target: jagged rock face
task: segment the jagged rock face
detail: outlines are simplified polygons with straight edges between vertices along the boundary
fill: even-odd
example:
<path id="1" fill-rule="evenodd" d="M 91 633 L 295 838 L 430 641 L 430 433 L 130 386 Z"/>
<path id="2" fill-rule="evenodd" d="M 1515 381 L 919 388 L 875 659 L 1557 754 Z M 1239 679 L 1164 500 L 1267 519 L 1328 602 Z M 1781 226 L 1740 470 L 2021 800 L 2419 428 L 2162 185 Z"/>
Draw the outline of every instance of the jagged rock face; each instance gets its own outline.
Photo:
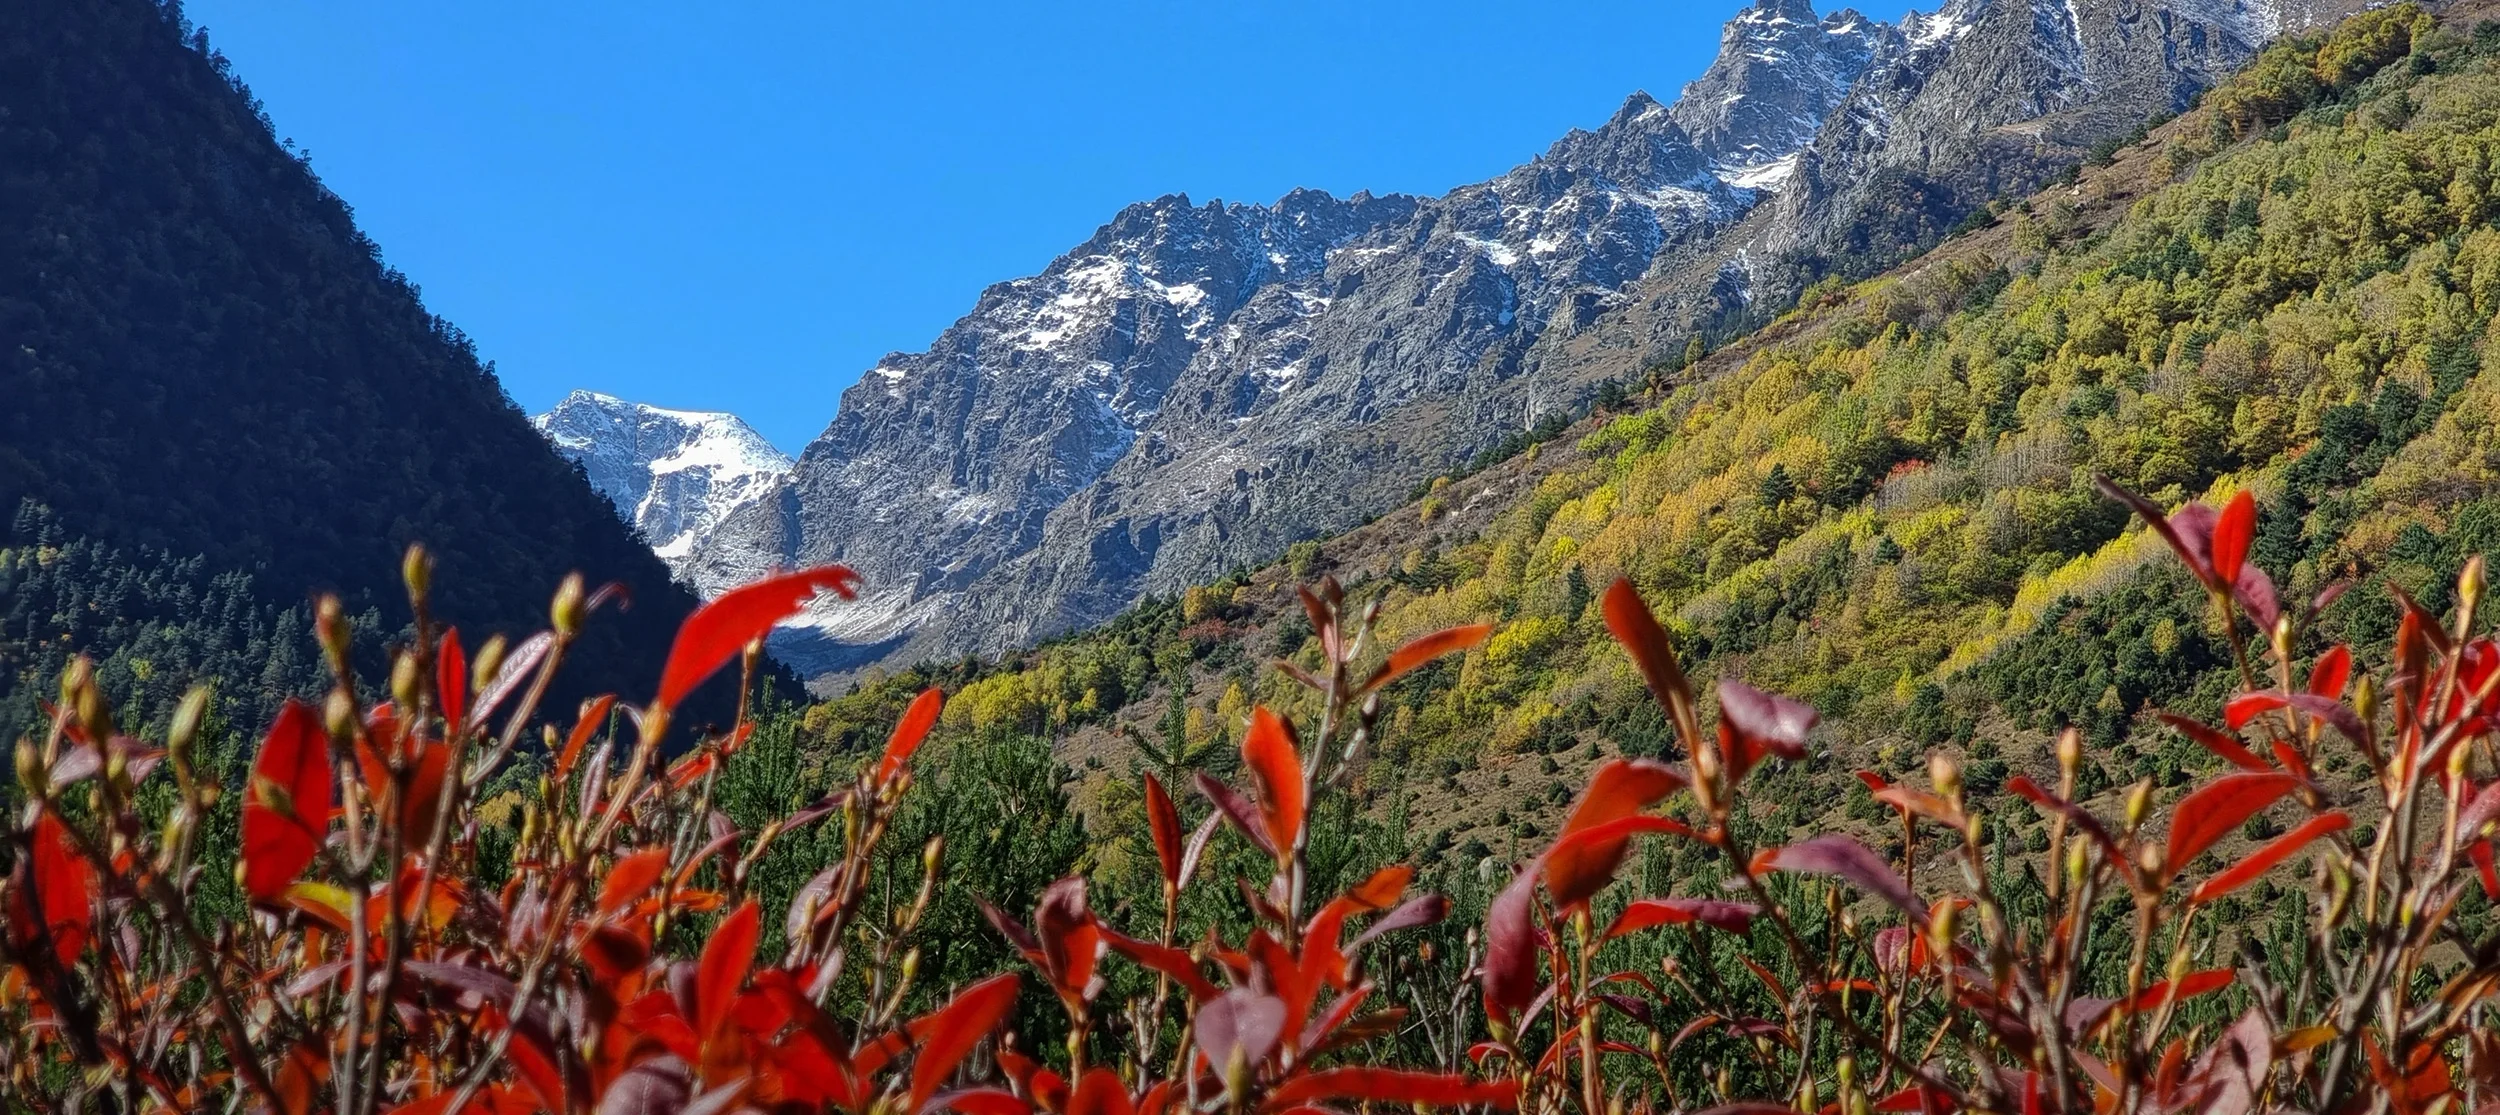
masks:
<path id="1" fill-rule="evenodd" d="M 703 577 L 686 562 L 733 510 L 773 494 L 793 462 L 735 415 L 664 409 L 578 389 L 532 423 L 562 455 L 581 464 L 594 489 L 607 498 L 677 573 L 708 597 L 736 583 Z"/>
<path id="2" fill-rule="evenodd" d="M 1675 120 L 1712 159 L 1724 180 L 1741 188 L 1778 188 L 1795 169 L 1795 155 L 1811 143 L 1833 111 L 1877 58 L 1899 54 L 1903 31 L 1846 9 L 1820 17 L 1809 0 L 1759 0 L 1727 23 L 1717 61 L 1699 79 L 1687 86 L 1671 111 Z"/>
<path id="3" fill-rule="evenodd" d="M 848 562 L 867 579 L 863 602 L 825 607 L 775 648 L 803 672 L 825 677 L 869 663 L 998 651 L 1110 616 L 1145 592 L 1174 590 L 1394 505 L 1414 486 L 1681 339 L 1693 327 L 1790 294 L 1761 264 L 1821 253 L 1899 254 L 1994 195 L 2035 186 L 2090 144 L 2185 103 L 2281 30 L 2335 14 L 2348 0 L 1953 0 L 1938 12 L 1883 26 L 1848 11 L 1820 17 L 1805 0 L 1756 0 L 1727 26 L 1719 58 L 1672 108 L 1637 94 L 1600 129 L 1572 134 L 1510 174 L 1433 199 L 1295 193 L 1271 206 L 1158 201 L 1131 207 L 1039 276 L 994 286 L 925 352 L 890 356 L 845 394 L 839 416 L 770 493 L 732 510 L 683 563 L 703 583 L 728 583 L 779 563 Z"/>
<path id="4" fill-rule="evenodd" d="M 1722 236 L 1663 253 L 1636 296 L 1621 303 L 1588 335 L 1558 338 L 1530 357 L 1533 364 L 1561 363 L 1598 376 L 1626 374 L 1682 345 L 1691 332 L 1757 323 L 1821 273 L 1868 274 L 1914 253 L 1990 200 L 2030 194 L 2102 141 L 2184 107 L 2279 35 L 2333 22 L 2368 6 L 2366 0 L 1950 0 L 1934 14 L 1913 14 L 1875 42 L 1874 55 L 1855 85 L 1837 103 L 1775 196 Z"/>

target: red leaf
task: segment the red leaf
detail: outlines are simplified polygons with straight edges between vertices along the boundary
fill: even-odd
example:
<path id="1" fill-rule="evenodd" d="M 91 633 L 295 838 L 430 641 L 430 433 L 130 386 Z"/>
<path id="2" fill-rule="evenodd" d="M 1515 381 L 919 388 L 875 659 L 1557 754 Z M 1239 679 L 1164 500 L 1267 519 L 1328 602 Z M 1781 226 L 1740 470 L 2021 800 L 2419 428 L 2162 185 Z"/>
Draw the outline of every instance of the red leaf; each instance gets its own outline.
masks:
<path id="1" fill-rule="evenodd" d="M 1014 1004 L 1018 991 L 1018 978 L 1011 973 L 992 977 L 963 990 L 943 1007 L 910 1023 L 908 1029 L 918 1052 L 913 1063 L 909 1110 L 918 1111 L 947 1079 L 978 1042 L 1000 1024 Z"/>
<path id="2" fill-rule="evenodd" d="M 2231 699 L 2224 707 L 2226 725 L 2236 731 L 2263 713 L 2286 707 L 2290 707 L 2333 726 L 2350 741 L 2361 742 L 2365 731 L 2357 715 L 2340 702 L 2306 692 L 2288 695 L 2269 691 L 2242 694 Z"/>
<path id="3" fill-rule="evenodd" d="M 1680 735 L 1690 731 L 1685 711 L 1690 706 L 1692 689 L 1673 648 L 1672 642 L 1628 579 L 1619 577 L 1602 598 L 1602 612 L 1611 633 L 1632 657 L 1656 699 L 1674 714 Z M 1687 748 L 1700 745 L 1699 740 L 1687 738 L 1682 741 Z"/>
<path id="4" fill-rule="evenodd" d="M 882 785 L 889 783 L 908 761 L 936 722 L 942 707 L 943 696 L 938 688 L 931 686 L 916 697 L 892 733 L 876 774 L 875 783 Z"/>
<path id="5" fill-rule="evenodd" d="M 2298 786 L 2299 780 L 2291 774 L 2240 773 L 2223 776 L 2186 796 L 2175 808 L 2165 859 L 2165 871 L 2174 876 L 2215 842 Z"/>
<path id="6" fill-rule="evenodd" d="M 673 709 L 704 680 L 741 653 L 745 646 L 800 610 L 820 592 L 830 590 L 845 600 L 856 599 L 857 575 L 845 566 L 830 565 L 766 579 L 724 594 L 697 610 L 679 629 L 665 666 L 656 705 Z"/>
<path id="7" fill-rule="evenodd" d="M 966 1115 L 1029 1115 L 1034 1110 L 1029 1103 L 1010 1092 L 988 1088 L 978 1088 L 940 1094 L 931 1098 L 926 1110 L 933 1112 L 950 1110 Z"/>
<path id="8" fill-rule="evenodd" d="M 2093 841 L 2102 851 L 2107 861 L 2122 871 L 2127 869 L 2127 861 L 2100 821 L 2078 805 L 2055 796 L 2024 775 L 2016 775 L 2005 784 L 2007 789 L 2045 809 L 2059 813 L 2067 818 L 2083 836 Z"/>
<path id="9" fill-rule="evenodd" d="M 696 982 L 696 1030 L 708 1039 L 728 1021 L 735 998 L 752 965 L 759 932 L 759 910 L 754 900 L 748 899 L 715 927 L 701 954 Z"/>
<path id="10" fill-rule="evenodd" d="M 1150 773 L 1144 777 L 1145 802 L 1151 836 L 1156 851 L 1166 887 L 1176 888 L 1180 885 L 1183 853 L 1181 826 L 1177 811 L 1159 780 Z"/>
<path id="11" fill-rule="evenodd" d="M 1067 1104 L 1065 1115 L 1134 1115 L 1134 1105 L 1117 1074 L 1108 1069 L 1096 1068 L 1088 1071 L 1080 1078 Z"/>
<path id="12" fill-rule="evenodd" d="M 617 862 L 606 875 L 596 906 L 601 916 L 610 916 L 638 901 L 666 873 L 670 853 L 663 847 L 655 847 L 632 854 Z"/>
<path id="13" fill-rule="evenodd" d="M 1603 934 L 1603 939 L 1611 939 L 1660 925 L 1700 923 L 1731 932 L 1745 932 L 1759 909 L 1751 905 L 1720 901 L 1682 898 L 1640 899 L 1629 904 Z"/>
<path id="14" fill-rule="evenodd" d="M 1462 1076 L 1368 1067 L 1339 1067 L 1304 1074 L 1285 1081 L 1271 1092 L 1262 1108 L 1273 1111 L 1317 1100 L 1346 1099 L 1401 1105 L 1460 1106 L 1481 1104 L 1504 1110 L 1516 1108 L 1518 1084 L 1514 1081 L 1471 1082 Z"/>
<path id="15" fill-rule="evenodd" d="M 1170 977 L 1183 985 L 1194 1001 L 1203 1002 L 1220 993 L 1218 988 L 1203 975 L 1198 963 L 1185 950 L 1138 939 L 1104 928 L 1101 935 L 1109 947 L 1144 967 Z"/>
<path id="16" fill-rule="evenodd" d="M 2226 584 L 2216 580 L 2208 554 L 2213 512 L 2197 503 L 2189 503 L 2175 515 L 2166 515 L 2154 504 L 2103 475 L 2096 475 L 2096 484 L 2107 495 L 2127 505 L 2160 536 L 2200 580 L 2209 587 L 2218 588 Z"/>
<path id="17" fill-rule="evenodd" d="M 1273 857 L 1282 854 L 1271 838 L 1257 807 L 1237 791 L 1202 771 L 1194 773 L 1193 778 L 1199 790 L 1216 808 L 1218 814 L 1228 821 L 1263 851 Z M 1203 845 L 1193 838 L 1193 844 L 1203 851 Z M 1202 824 L 1201 832 L 1207 831 Z"/>
<path id="18" fill-rule="evenodd" d="M 1928 911 L 1898 874 L 1877 854 L 1845 836 L 1827 834 L 1758 854 L 1752 867 L 1757 874 L 1767 869 L 1839 877 L 1885 900 L 1908 915 L 1914 924 L 1924 924 Z"/>
<path id="19" fill-rule="evenodd" d="M 256 757 L 242 810 L 241 835 L 245 890 L 254 900 L 275 900 L 316 856 L 332 810 L 332 781 L 327 759 L 327 741 L 310 707 L 291 699 L 281 709 Z"/>
<path id="20" fill-rule="evenodd" d="M 2158 715 L 2162 721 L 2239 769 L 2264 773 L 2273 772 L 2276 768 L 2252 752 L 2234 737 L 2194 720 L 2164 711 Z"/>
<path id="21" fill-rule="evenodd" d="M 44 926 L 50 936 L 57 957 L 65 967 L 82 951 L 93 927 L 93 902 L 97 894 L 97 878 L 93 866 L 73 849 L 63 822 L 48 809 L 43 811 L 34 828 L 31 867 L 34 894 L 41 903 Z"/>
<path id="22" fill-rule="evenodd" d="M 1626 850 L 1629 835 L 1567 843 L 1574 834 L 1630 817 L 1685 786 L 1684 778 L 1668 766 L 1654 761 L 1613 759 L 1600 766 L 1563 827 L 1562 838 L 1546 858 L 1545 880 L 1558 906 L 1568 909 L 1582 904 L 1611 881 Z"/>
<path id="23" fill-rule="evenodd" d="M 2231 867 L 2199 884 L 2191 894 L 2191 903 L 2202 904 L 2225 895 L 2258 878 L 2320 837 L 2350 828 L 2350 819 L 2340 811 L 2318 816 L 2294 830 L 2270 842 Z"/>
<path id="24" fill-rule="evenodd" d="M 1087 991 L 1098 956 L 1100 932 L 1087 905 L 1085 879 L 1072 876 L 1053 883 L 1041 895 L 1035 912 L 1036 934 L 1049 978 L 1064 996 L 1081 996 Z"/>
<path id="25" fill-rule="evenodd" d="M 1254 709 L 1252 721 L 1241 745 L 1241 755 L 1253 781 L 1268 836 L 1279 856 L 1297 845 L 1304 820 L 1304 772 L 1291 727 L 1266 706 Z"/>
<path id="26" fill-rule="evenodd" d="M 468 668 L 456 627 L 447 630 L 440 641 L 437 658 L 437 695 L 445 721 L 455 733 L 463 726 L 467 702 Z"/>
<path id="27" fill-rule="evenodd" d="M 1739 737 L 1761 745 L 1789 760 L 1804 759 L 1807 735 L 1819 720 L 1819 714 L 1806 704 L 1731 680 L 1722 680 L 1717 686 L 1722 720 L 1732 726 Z"/>
<path id="28" fill-rule="evenodd" d="M 1220 1073 L 1236 1058 L 1248 1066 L 1257 1067 L 1281 1041 L 1288 1011 L 1286 1004 L 1277 997 L 1249 987 L 1236 987 L 1205 1003 L 1198 1012 L 1196 1037 L 1202 1056 Z"/>
<path id="29" fill-rule="evenodd" d="M 1482 644 L 1492 632 L 1492 624 L 1478 624 L 1448 629 L 1422 636 L 1394 650 L 1382 667 L 1363 683 L 1358 692 L 1367 692 L 1381 687 L 1422 666 L 1449 654 L 1471 649 Z"/>
<path id="30" fill-rule="evenodd" d="M 2332 700 L 2340 700 L 2348 686 L 2352 663 L 2352 654 L 2348 645 L 2338 644 L 2319 656 L 2310 673 L 2307 689 L 2310 693 Z"/>
<path id="31" fill-rule="evenodd" d="M 2252 493 L 2243 489 L 2224 507 L 2213 529 L 2210 553 L 2216 577 L 2223 584 L 2236 584 L 2252 538 L 2256 516 L 2256 506 Z"/>
<path id="32" fill-rule="evenodd" d="M 1535 888 L 1544 864 L 1532 861 L 1522 867 L 1511 883 L 1498 894 L 1488 908 L 1485 926 L 1485 952 L 1481 967 L 1484 999 L 1489 1017 L 1511 1020 L 1529 1007 L 1539 991 L 1537 935 L 1534 924 Z"/>

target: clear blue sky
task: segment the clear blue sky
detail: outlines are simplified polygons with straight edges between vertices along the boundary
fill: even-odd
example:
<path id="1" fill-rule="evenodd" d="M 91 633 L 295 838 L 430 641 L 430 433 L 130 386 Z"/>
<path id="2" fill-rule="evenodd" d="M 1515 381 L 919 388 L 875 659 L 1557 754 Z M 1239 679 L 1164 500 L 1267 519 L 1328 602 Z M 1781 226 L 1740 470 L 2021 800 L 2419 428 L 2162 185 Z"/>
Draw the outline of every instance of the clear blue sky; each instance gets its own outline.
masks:
<path id="1" fill-rule="evenodd" d="M 1591 0 L 1528 6 L 1479 0 L 1151 0 L 1072 4 L 741 0 L 725 3 L 262 0 L 189 0 L 186 7 L 383 249 L 440 313 L 470 332 L 518 402 L 535 411 L 581 386 L 669 406 L 735 411 L 793 452 L 824 428 L 843 389 L 887 351 L 920 349 L 993 282 L 1036 272 L 1130 202 L 1179 191 L 1195 199 L 1270 201 L 1294 187 L 1436 194 L 1526 161 L 1569 128 L 1597 126 L 1636 88 L 1668 100 L 1715 52 L 1718 29 L 1744 0 Z M 1860 10 L 1892 20 L 1909 6 L 1882 0 Z"/>

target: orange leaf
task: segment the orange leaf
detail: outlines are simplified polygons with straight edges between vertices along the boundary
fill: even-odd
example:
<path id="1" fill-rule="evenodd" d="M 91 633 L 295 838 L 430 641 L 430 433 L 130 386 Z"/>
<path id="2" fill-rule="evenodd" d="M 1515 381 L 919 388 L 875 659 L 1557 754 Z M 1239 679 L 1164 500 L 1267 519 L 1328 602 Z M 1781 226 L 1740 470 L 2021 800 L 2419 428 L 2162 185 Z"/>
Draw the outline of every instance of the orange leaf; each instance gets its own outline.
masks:
<path id="1" fill-rule="evenodd" d="M 1183 852 L 1181 826 L 1176 809 L 1162 785 L 1151 773 L 1144 777 L 1145 801 L 1151 836 L 1156 850 L 1164 881 L 1169 888 L 1179 886 Z"/>
<path id="2" fill-rule="evenodd" d="M 617 699 L 611 694 L 593 698 L 582 705 L 577 721 L 555 763 L 555 774 L 559 783 L 568 776 L 587 743 L 605 722 Z"/>
<path id="3" fill-rule="evenodd" d="M 327 741 L 310 707 L 291 698 L 281 709 L 256 757 L 242 810 L 241 836 L 245 891 L 254 899 L 271 900 L 278 896 L 316 856 L 332 810 L 332 784 L 327 759 Z"/>
<path id="4" fill-rule="evenodd" d="M 1673 648 L 1672 642 L 1628 579 L 1619 578 L 1603 596 L 1602 611 L 1611 633 L 1633 658 L 1658 702 L 1675 714 L 1679 734 L 1689 730 L 1681 711 L 1691 703 L 1691 688 Z M 1700 745 L 1701 741 L 1687 738 L 1683 741 L 1687 748 Z"/>
<path id="5" fill-rule="evenodd" d="M 2168 839 L 2164 870 L 2174 876 L 2215 842 L 2291 791 L 2300 781 L 2291 774 L 2237 773 L 2220 777 L 2178 802 Z"/>
<path id="6" fill-rule="evenodd" d="M 1392 652 L 1385 664 L 1363 684 L 1358 692 L 1367 692 L 1379 688 L 1416 669 L 1449 654 L 1471 649 L 1482 644 L 1492 632 L 1492 624 L 1477 624 L 1438 631 L 1410 641 Z"/>
<path id="7" fill-rule="evenodd" d="M 1751 905 L 1711 900 L 1679 898 L 1642 899 L 1630 903 L 1601 936 L 1609 940 L 1634 932 L 1662 925 L 1701 923 L 1732 932 L 1745 932 L 1759 909 Z"/>
<path id="8" fill-rule="evenodd" d="M 1403 895 L 1413 876 L 1413 868 L 1405 865 L 1394 865 L 1380 870 L 1349 889 L 1345 896 L 1367 910 L 1382 910 L 1394 905 Z"/>
<path id="9" fill-rule="evenodd" d="M 1559 907 L 1570 908 L 1582 904 L 1611 881 L 1628 845 L 1628 835 L 1600 840 L 1571 842 L 1573 834 L 1628 818 L 1683 787 L 1685 779 L 1670 768 L 1656 761 L 1613 759 L 1600 766 L 1563 828 L 1561 836 L 1547 858 L 1545 880 Z"/>
<path id="10" fill-rule="evenodd" d="M 2214 525 L 2210 553 L 2217 581 L 2225 585 L 2236 584 L 2249 547 L 2255 523 L 2256 507 L 2252 493 L 2243 489 L 2225 507 Z"/>
<path id="11" fill-rule="evenodd" d="M 696 1030 L 706 1038 L 718 1033 L 729 1019 L 735 998 L 749 971 L 757 945 L 760 918 L 757 904 L 750 898 L 717 925 L 700 956 L 696 988 Z"/>
<path id="12" fill-rule="evenodd" d="M 1369 1067 L 1340 1067 L 1303 1074 L 1287 1080 L 1271 1091 L 1262 1109 L 1272 1112 L 1317 1100 L 1348 1099 L 1390 1104 L 1417 1104 L 1433 1106 L 1459 1106 L 1481 1104 L 1504 1110 L 1516 1108 L 1518 1084 L 1514 1081 L 1473 1082 L 1462 1076 Z"/>
<path id="13" fill-rule="evenodd" d="M 1018 978 L 1012 974 L 1003 974 L 972 985 L 935 1012 L 909 1023 L 908 1031 L 918 1051 L 913 1066 L 908 1111 L 917 1111 L 932 1097 L 974 1046 L 1000 1024 L 1014 1004 L 1018 991 Z"/>
<path id="14" fill-rule="evenodd" d="M 610 916 L 639 900 L 665 873 L 669 860 L 669 851 L 662 847 L 654 847 L 630 855 L 617 862 L 606 875 L 596 906 L 601 917 Z"/>
<path id="15" fill-rule="evenodd" d="M 2178 981 L 2177 998 L 2182 1000 L 2217 991 L 2229 986 L 2235 981 L 2235 973 L 2232 969 L 2222 968 L 2189 973 Z M 2171 996 L 2172 984 L 2167 980 L 2150 985 L 2131 1000 L 2127 1001 L 2129 1009 L 2139 1013 L 2157 1008 Z"/>
<path id="16" fill-rule="evenodd" d="M 935 723 L 941 710 L 943 698 L 939 688 L 930 687 L 916 697 L 892 733 L 876 774 L 875 782 L 880 786 L 890 782 L 913 755 Z"/>
<path id="17" fill-rule="evenodd" d="M 1241 746 L 1241 755 L 1252 777 L 1266 830 L 1279 857 L 1287 856 L 1299 840 L 1304 817 L 1304 774 L 1291 727 L 1270 709 L 1262 706 L 1254 710 L 1252 721 Z"/>
<path id="18" fill-rule="evenodd" d="M 2256 879 L 2318 838 L 2350 827 L 2350 819 L 2340 811 L 2319 815 L 2291 832 L 2270 842 L 2231 867 L 2200 884 L 2191 894 L 2191 902 L 2201 904 L 2227 894 Z"/>
<path id="19" fill-rule="evenodd" d="M 674 709 L 695 687 L 742 652 L 745 646 L 800 610 L 820 592 L 830 590 L 845 600 L 856 599 L 857 575 L 845 566 L 829 565 L 766 579 L 725 593 L 696 611 L 679 629 L 665 665 L 656 705 Z"/>

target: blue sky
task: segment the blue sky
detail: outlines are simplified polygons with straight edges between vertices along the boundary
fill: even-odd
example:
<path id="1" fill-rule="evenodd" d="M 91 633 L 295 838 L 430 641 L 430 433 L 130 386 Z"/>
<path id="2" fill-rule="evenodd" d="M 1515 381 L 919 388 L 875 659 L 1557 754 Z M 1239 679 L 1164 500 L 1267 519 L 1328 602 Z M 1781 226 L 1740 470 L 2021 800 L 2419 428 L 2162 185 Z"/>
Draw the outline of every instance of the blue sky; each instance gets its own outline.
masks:
<path id="1" fill-rule="evenodd" d="M 521 405 L 537 411 L 579 386 L 669 406 L 736 411 L 792 452 L 824 428 L 843 389 L 888 351 L 920 349 L 992 282 L 1036 272 L 1128 203 L 1176 191 L 1197 199 L 1270 201 L 1294 187 L 1436 194 L 1526 161 L 1571 127 L 1595 127 L 1636 88 L 1666 99 L 1709 63 L 1720 26 L 1743 0 L 1591 0 L 1533 6 L 1468 0 L 1104 1 L 1080 5 L 974 2 L 513 3 L 459 0 L 387 5 L 316 0 L 190 0 L 185 6 L 370 233 L 440 313 L 471 333 Z M 1860 10 L 1891 20 L 1909 6 L 1885 0 Z"/>

